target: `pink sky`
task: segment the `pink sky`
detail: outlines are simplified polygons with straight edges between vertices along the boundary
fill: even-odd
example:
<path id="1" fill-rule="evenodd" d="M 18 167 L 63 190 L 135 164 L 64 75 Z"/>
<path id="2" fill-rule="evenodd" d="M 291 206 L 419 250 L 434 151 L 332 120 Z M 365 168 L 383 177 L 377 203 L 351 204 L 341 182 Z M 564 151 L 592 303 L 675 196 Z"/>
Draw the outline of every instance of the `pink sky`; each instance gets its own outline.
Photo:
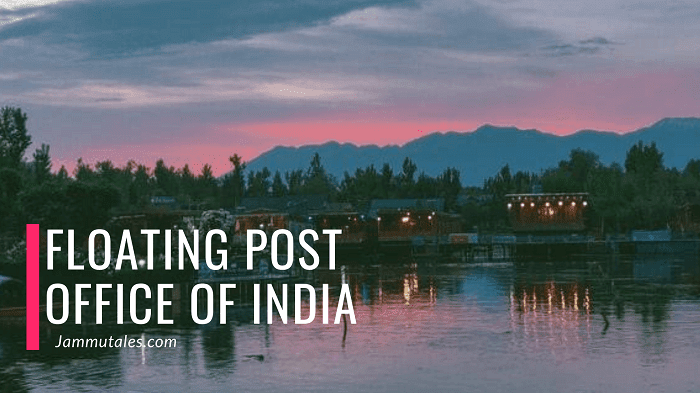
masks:
<path id="1" fill-rule="evenodd" d="M 632 7 L 625 0 L 562 2 L 550 0 L 485 1 L 418 0 L 409 4 L 366 0 L 356 2 L 292 1 L 266 12 L 225 2 L 193 3 L 188 10 L 166 2 L 155 6 L 140 2 L 104 4 L 96 0 L 31 0 L 0 9 L 0 104 L 22 107 L 28 114 L 34 143 L 29 154 L 43 143 L 49 143 L 56 171 L 63 164 L 71 170 L 79 157 L 90 163 L 107 158 L 120 165 L 130 158 L 152 167 L 159 157 L 177 168 L 187 163 L 196 171 L 209 162 L 219 176 L 229 169 L 228 156 L 237 152 L 247 161 L 278 145 L 296 146 L 334 141 L 361 144 L 401 144 L 433 132 L 470 131 L 485 123 L 566 135 L 584 128 L 627 133 L 666 117 L 697 116 L 700 105 L 700 28 L 697 22 L 700 3 L 668 4 L 644 0 Z M 173 28 L 187 23 L 188 29 Z"/>
<path id="2" fill-rule="evenodd" d="M 131 158 L 152 167 L 158 158 L 164 158 L 169 165 L 180 167 L 187 162 L 194 171 L 199 171 L 206 162 L 213 166 L 215 174 L 220 175 L 231 169 L 227 158 L 235 152 L 248 161 L 277 145 L 296 146 L 334 141 L 376 145 L 401 144 L 434 132 L 459 131 L 471 131 L 482 125 L 513 126 L 523 129 L 533 128 L 558 135 L 568 135 L 578 130 L 587 129 L 625 133 L 647 126 L 665 117 L 682 117 L 696 114 L 700 84 L 700 73 L 684 70 L 624 75 L 599 76 L 589 79 L 580 75 L 556 77 L 543 88 L 508 101 L 489 102 L 478 107 L 460 107 L 451 102 L 443 103 L 437 102 L 419 107 L 384 107 L 382 111 L 371 113 L 333 111 L 285 117 L 271 121 L 262 120 L 242 123 L 232 122 L 183 127 L 178 138 L 142 143 L 126 140 L 121 143 L 99 143 L 84 146 L 74 145 L 61 155 L 56 155 L 56 170 L 63 164 L 71 171 L 78 156 L 91 163 L 107 158 L 121 165 Z M 456 117 L 461 110 L 469 116 L 444 120 L 439 116 Z M 358 116 L 367 119 L 358 122 Z"/>

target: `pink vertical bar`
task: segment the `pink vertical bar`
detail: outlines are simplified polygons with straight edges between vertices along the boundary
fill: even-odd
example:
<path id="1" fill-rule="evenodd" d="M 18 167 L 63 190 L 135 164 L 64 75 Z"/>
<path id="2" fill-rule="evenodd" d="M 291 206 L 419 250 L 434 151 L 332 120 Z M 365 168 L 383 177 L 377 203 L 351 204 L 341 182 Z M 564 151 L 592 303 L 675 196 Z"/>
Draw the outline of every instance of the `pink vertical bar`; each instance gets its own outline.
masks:
<path id="1" fill-rule="evenodd" d="M 27 254 L 26 281 L 26 350 L 39 350 L 39 321 L 40 311 L 39 288 L 39 273 L 40 269 L 39 258 L 39 224 L 27 224 L 26 228 L 27 232 L 26 238 Z"/>

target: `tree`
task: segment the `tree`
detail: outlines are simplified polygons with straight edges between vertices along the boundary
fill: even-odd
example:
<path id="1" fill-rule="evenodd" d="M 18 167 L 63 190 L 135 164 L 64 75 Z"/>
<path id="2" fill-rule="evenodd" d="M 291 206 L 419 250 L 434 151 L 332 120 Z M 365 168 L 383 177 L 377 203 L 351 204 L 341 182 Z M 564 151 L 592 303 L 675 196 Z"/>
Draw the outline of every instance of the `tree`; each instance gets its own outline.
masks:
<path id="1" fill-rule="evenodd" d="M 400 190 L 401 196 L 405 197 L 411 194 L 414 183 L 414 176 L 417 170 L 417 166 L 410 158 L 406 157 L 403 163 L 402 168 L 402 172 L 400 175 Z"/>
<path id="2" fill-rule="evenodd" d="M 0 201 L 5 200 L 5 201 L 14 200 L 22 188 L 22 176 L 17 170 L 8 168 L 2 168 L 0 171 Z"/>
<path id="3" fill-rule="evenodd" d="M 559 163 L 561 168 L 566 170 L 571 179 L 572 187 L 572 191 L 587 191 L 589 179 L 593 172 L 595 170 L 600 166 L 599 157 L 598 155 L 590 151 L 585 151 L 581 149 L 575 149 L 570 152 L 570 158 L 568 162 Z"/>
<path id="4" fill-rule="evenodd" d="M 57 174 L 57 178 L 58 178 L 63 181 L 67 180 L 69 175 L 68 176 L 68 172 L 64 165 L 62 165 Z"/>
<path id="5" fill-rule="evenodd" d="M 31 145 L 31 137 L 28 135 L 26 127 L 27 116 L 20 108 L 4 107 L 0 111 L 0 167 L 18 167 L 22 160 L 26 150 Z"/>
<path id="6" fill-rule="evenodd" d="M 94 172 L 89 164 L 85 163 L 82 158 L 78 158 L 76 166 L 73 171 L 75 179 L 81 181 L 85 181 L 90 180 L 94 178 Z"/>
<path id="7" fill-rule="evenodd" d="M 279 171 L 276 171 L 273 179 L 272 186 L 272 195 L 275 197 L 281 197 L 286 195 L 287 191 L 285 184 L 283 182 L 281 175 Z"/>
<path id="8" fill-rule="evenodd" d="M 50 177 L 50 172 L 52 164 L 51 159 L 49 153 L 49 146 L 45 144 L 42 144 L 40 149 L 36 149 L 36 150 L 33 156 L 34 159 L 33 164 L 37 183 L 42 183 Z"/>
<path id="9" fill-rule="evenodd" d="M 270 178 L 271 173 L 267 167 L 264 167 L 261 171 L 255 172 L 250 172 L 248 175 L 248 195 L 254 197 L 258 197 L 267 196 L 270 185 L 269 176 Z"/>
<path id="10" fill-rule="evenodd" d="M 687 175 L 692 176 L 696 178 L 700 178 L 700 159 L 691 159 L 686 166 L 683 172 Z"/>
<path id="11" fill-rule="evenodd" d="M 194 193 L 196 186 L 196 179 L 194 175 L 190 169 L 188 164 L 185 164 L 179 172 L 180 176 L 181 183 L 181 187 L 180 192 L 187 197 L 191 197 Z"/>
<path id="12" fill-rule="evenodd" d="M 393 177 L 394 179 L 393 171 L 391 167 L 388 163 L 385 163 L 382 168 L 381 173 L 381 198 L 388 198 L 393 195 L 394 191 L 392 181 Z"/>
<path id="13" fill-rule="evenodd" d="M 331 193 L 333 188 L 331 178 L 326 173 L 325 169 L 322 165 L 320 155 L 316 152 L 310 164 L 302 189 L 304 194 L 322 194 L 326 195 Z"/>
<path id="14" fill-rule="evenodd" d="M 222 187 L 222 204 L 229 207 L 230 205 L 237 206 L 239 205 L 245 191 L 245 182 L 244 173 L 246 166 L 246 164 L 239 155 L 235 154 L 229 157 L 229 161 L 233 167 L 233 170 L 224 176 Z"/>
<path id="15" fill-rule="evenodd" d="M 111 216 L 111 209 L 119 205 L 120 201 L 119 190 L 112 185 L 105 182 L 93 182 L 75 181 L 67 184 L 66 189 L 66 210 L 70 216 L 70 222 L 65 224 L 70 228 L 74 228 L 79 238 L 86 236 L 89 232 L 95 228 L 102 228 Z"/>
<path id="16" fill-rule="evenodd" d="M 288 190 L 290 195 L 300 195 L 302 187 L 304 180 L 303 170 L 299 169 L 298 170 L 294 170 L 290 172 L 285 172 L 285 178 L 288 186 Z"/>
<path id="17" fill-rule="evenodd" d="M 131 204 L 141 207 L 145 206 L 148 203 L 149 183 L 151 179 L 149 168 L 142 164 L 138 164 L 134 172 L 133 179 L 129 188 L 129 200 Z"/>
<path id="18" fill-rule="evenodd" d="M 501 169 L 495 177 L 492 177 L 486 180 L 484 185 L 484 189 L 492 195 L 494 199 L 501 200 L 505 197 L 506 194 L 512 192 L 512 178 L 510 169 L 508 164 L 507 164 L 501 168 Z"/>
<path id="19" fill-rule="evenodd" d="M 159 159 L 156 163 L 154 170 L 154 174 L 157 186 L 164 195 L 174 196 L 178 194 L 179 182 L 178 176 L 174 167 L 169 167 L 165 164 L 163 159 Z"/>
<path id="20" fill-rule="evenodd" d="M 656 145 L 653 141 L 650 145 L 646 145 L 641 141 L 640 141 L 628 151 L 625 163 L 625 168 L 627 172 L 639 174 L 643 176 L 648 176 L 663 168 L 663 154 L 657 149 Z"/>
<path id="21" fill-rule="evenodd" d="M 456 168 L 448 168 L 437 178 L 438 186 L 438 195 L 445 198 L 446 207 L 451 209 L 455 204 L 458 196 L 461 190 L 460 173 Z"/>

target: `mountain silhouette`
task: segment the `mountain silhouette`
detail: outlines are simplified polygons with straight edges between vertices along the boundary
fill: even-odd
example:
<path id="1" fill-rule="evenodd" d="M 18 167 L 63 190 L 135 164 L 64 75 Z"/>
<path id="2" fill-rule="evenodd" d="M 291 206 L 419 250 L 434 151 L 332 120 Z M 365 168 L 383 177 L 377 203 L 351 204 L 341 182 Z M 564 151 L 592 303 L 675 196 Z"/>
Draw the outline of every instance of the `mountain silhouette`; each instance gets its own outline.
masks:
<path id="1" fill-rule="evenodd" d="M 664 166 L 683 169 L 690 159 L 700 158 L 700 118 L 665 118 L 649 126 L 624 134 L 604 131 L 584 130 L 565 136 L 558 136 L 531 129 L 524 130 L 513 127 L 500 127 L 486 124 L 471 132 L 437 132 L 412 140 L 401 146 L 391 145 L 381 147 L 374 145 L 359 146 L 349 143 L 328 142 L 323 144 L 294 147 L 278 146 L 262 154 L 248 163 L 247 170 L 256 171 L 266 167 L 274 173 L 277 169 L 283 174 L 287 171 L 308 168 L 313 155 L 318 151 L 327 172 L 341 180 L 345 171 L 351 174 L 358 168 L 365 168 L 372 163 L 379 172 L 384 163 L 389 163 L 395 172 L 400 172 L 404 157 L 410 157 L 418 167 L 418 171 L 433 176 L 440 175 L 448 166 L 460 170 L 462 184 L 466 186 L 480 186 L 485 179 L 494 175 L 507 163 L 513 172 L 521 170 L 535 172 L 555 166 L 562 160 L 568 159 L 570 151 L 576 148 L 593 151 L 598 154 L 602 163 L 608 165 L 614 162 L 624 165 L 626 153 L 632 145 L 640 141 L 647 143 L 655 142 L 664 155 Z"/>

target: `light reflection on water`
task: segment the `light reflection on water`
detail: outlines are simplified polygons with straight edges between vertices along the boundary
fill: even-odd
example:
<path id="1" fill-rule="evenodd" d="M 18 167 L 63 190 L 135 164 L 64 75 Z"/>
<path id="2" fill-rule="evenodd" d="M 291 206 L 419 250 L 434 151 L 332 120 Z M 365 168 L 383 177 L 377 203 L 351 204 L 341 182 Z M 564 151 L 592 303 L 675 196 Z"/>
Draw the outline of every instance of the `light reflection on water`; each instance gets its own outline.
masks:
<path id="1" fill-rule="evenodd" d="M 375 264 L 348 264 L 344 273 L 352 291 L 357 325 L 349 325 L 346 342 L 342 342 L 342 325 L 321 325 L 319 303 L 316 321 L 309 325 L 284 325 L 278 320 L 272 325 L 253 325 L 251 309 L 238 310 L 230 324 L 199 327 L 151 328 L 128 335 L 178 339 L 177 349 L 56 349 L 30 355 L 23 350 L 23 332 L 0 332 L 0 390 L 218 391 L 495 391 L 614 391 L 622 392 L 665 391 L 700 391 L 700 266 L 697 259 L 642 258 L 627 260 L 550 263 L 546 262 L 475 264 L 410 261 Z M 333 272 L 318 272 L 317 281 L 337 286 L 342 280 L 340 270 Z"/>

